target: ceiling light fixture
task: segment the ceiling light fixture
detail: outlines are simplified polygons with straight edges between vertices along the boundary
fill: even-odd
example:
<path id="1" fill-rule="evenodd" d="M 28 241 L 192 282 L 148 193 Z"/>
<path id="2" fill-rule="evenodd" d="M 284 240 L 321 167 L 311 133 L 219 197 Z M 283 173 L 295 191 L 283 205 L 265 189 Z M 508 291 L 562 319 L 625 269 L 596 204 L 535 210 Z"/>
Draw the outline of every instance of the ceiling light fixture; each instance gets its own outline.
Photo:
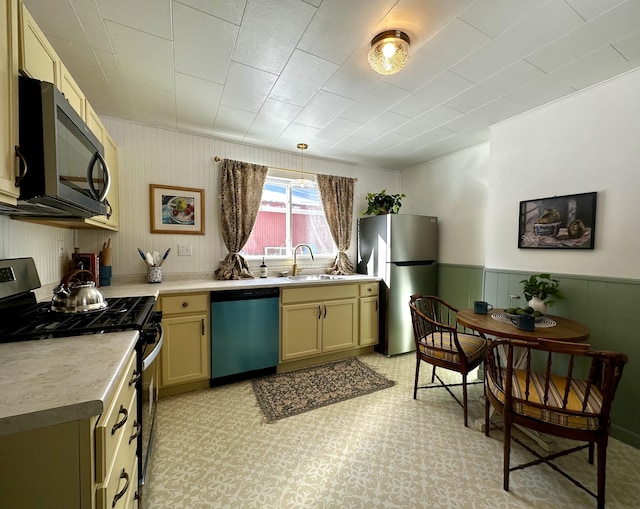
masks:
<path id="1" fill-rule="evenodd" d="M 311 188 L 315 187 L 315 183 L 310 180 L 305 178 L 304 169 L 304 152 L 308 147 L 308 145 L 304 143 L 300 143 L 296 145 L 301 152 L 301 178 L 293 181 L 291 181 L 291 186 L 301 188 Z"/>
<path id="2" fill-rule="evenodd" d="M 402 69 L 406 64 L 410 55 L 410 40 L 407 34 L 398 30 L 389 30 L 381 33 L 374 37 L 371 43 L 371 48 L 368 54 L 368 59 L 373 70 L 380 74 L 389 75 L 396 73 Z"/>

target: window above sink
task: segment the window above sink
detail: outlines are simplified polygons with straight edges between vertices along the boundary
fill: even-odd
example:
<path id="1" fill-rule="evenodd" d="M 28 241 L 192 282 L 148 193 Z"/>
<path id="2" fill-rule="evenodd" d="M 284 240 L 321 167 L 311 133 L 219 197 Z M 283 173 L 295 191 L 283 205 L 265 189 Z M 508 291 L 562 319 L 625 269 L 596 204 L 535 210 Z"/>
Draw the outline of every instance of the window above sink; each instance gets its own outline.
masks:
<path id="1" fill-rule="evenodd" d="M 293 256 L 293 247 L 302 243 L 310 245 L 316 257 L 334 257 L 337 253 L 325 216 L 317 186 L 311 187 L 301 187 L 296 185 L 296 180 L 287 178 L 268 176 L 264 185 L 261 203 L 255 225 L 248 242 L 241 251 L 242 256 L 249 258 L 267 257 L 271 259 L 280 257 L 289 258 Z"/>

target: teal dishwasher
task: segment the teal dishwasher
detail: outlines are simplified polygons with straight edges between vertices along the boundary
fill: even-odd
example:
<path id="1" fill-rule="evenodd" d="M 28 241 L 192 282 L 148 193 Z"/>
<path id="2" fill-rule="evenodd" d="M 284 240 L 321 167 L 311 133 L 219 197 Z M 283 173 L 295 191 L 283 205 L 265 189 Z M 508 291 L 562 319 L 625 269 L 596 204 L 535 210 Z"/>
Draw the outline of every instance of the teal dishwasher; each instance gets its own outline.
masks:
<path id="1" fill-rule="evenodd" d="M 279 288 L 253 288 L 240 290 L 216 291 L 211 293 L 211 385 L 213 386 L 243 379 L 275 373 L 279 357 Z"/>

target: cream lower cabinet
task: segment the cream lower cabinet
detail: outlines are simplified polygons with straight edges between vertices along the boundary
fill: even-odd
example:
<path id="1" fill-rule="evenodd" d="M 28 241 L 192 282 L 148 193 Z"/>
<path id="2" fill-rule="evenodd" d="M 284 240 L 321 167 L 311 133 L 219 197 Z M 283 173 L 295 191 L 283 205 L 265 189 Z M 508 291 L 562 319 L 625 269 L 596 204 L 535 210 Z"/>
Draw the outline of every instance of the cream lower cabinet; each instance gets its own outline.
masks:
<path id="1" fill-rule="evenodd" d="M 280 360 L 285 362 L 354 348 L 358 346 L 358 307 L 357 303 L 358 285 L 332 285 L 292 288 L 283 288 L 281 298 L 281 337 Z"/>
<path id="2" fill-rule="evenodd" d="M 126 367 L 116 386 L 115 393 L 106 404 L 102 415 L 0 437 L 0 507 L 16 509 L 49 508 L 82 509 L 136 509 L 138 505 L 138 479 L 137 436 L 140 430 L 137 418 L 135 383 L 139 375 L 136 370 L 136 352 L 132 351 L 126 362 Z"/>
<path id="3" fill-rule="evenodd" d="M 375 283 L 367 283 L 359 285 L 359 321 L 360 325 L 359 332 L 359 345 L 364 346 L 379 344 L 379 283 Z"/>
<path id="4" fill-rule="evenodd" d="M 161 395 L 166 394 L 165 388 L 195 382 L 207 382 L 210 378 L 210 348 L 209 321 L 210 317 L 209 302 L 209 293 L 194 293 L 177 295 L 161 296 L 159 300 L 159 307 L 163 314 L 162 324 L 164 332 L 164 343 L 161 353 L 160 363 L 161 367 L 160 388 Z"/>

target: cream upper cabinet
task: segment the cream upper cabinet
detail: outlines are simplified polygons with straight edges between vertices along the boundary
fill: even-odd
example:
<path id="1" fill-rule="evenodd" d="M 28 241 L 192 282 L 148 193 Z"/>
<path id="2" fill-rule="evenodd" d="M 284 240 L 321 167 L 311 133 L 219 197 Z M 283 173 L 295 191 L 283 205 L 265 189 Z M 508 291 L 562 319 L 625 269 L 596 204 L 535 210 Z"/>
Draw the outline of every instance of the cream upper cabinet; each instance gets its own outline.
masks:
<path id="1" fill-rule="evenodd" d="M 58 87 L 75 111 L 86 121 L 85 105 L 86 99 L 82 91 L 65 66 L 60 61 L 60 78 Z"/>
<path id="2" fill-rule="evenodd" d="M 359 334 L 359 345 L 363 346 L 374 345 L 379 342 L 379 283 L 372 283 L 360 284 L 359 312 L 359 321 L 360 325 Z"/>
<path id="3" fill-rule="evenodd" d="M 82 91 L 25 6 L 18 0 L 9 0 L 9 8 L 15 6 L 15 16 L 12 27 L 16 28 L 13 45 L 15 58 L 13 80 L 3 78 L 0 91 L 4 104 L 5 86 L 5 82 L 12 83 L 9 91 L 15 104 L 14 109 L 16 113 L 9 124 L 2 124 L 2 149 L 7 163 L 3 165 L 0 171 L 0 201 L 15 204 L 18 191 L 14 184 L 19 160 L 14 155 L 13 145 L 17 145 L 18 131 L 17 81 L 18 69 L 24 74 L 33 78 L 54 83 L 104 146 L 106 162 L 110 170 L 111 178 L 110 190 L 107 197 L 111 210 L 109 215 L 69 221 L 52 218 L 19 218 L 22 220 L 66 228 L 87 229 L 106 229 L 115 231 L 119 230 L 119 175 L 117 147 Z M 3 65 L 2 72 L 11 67 Z M 5 133 L 4 129 L 9 129 L 13 134 Z M 10 29 L 8 37 L 12 37 Z M 0 59 L 5 58 L 4 53 Z"/>
<path id="4" fill-rule="evenodd" d="M 160 357 L 161 372 L 160 388 L 210 379 L 209 293 L 200 294 L 190 294 L 161 296 L 159 300 L 159 306 L 163 314 L 162 324 L 164 331 L 164 343 Z"/>
<path id="5" fill-rule="evenodd" d="M 345 350 L 357 347 L 358 315 L 357 305 L 358 285 L 333 285 L 293 288 L 283 288 L 282 293 L 282 306 L 281 310 L 282 322 L 280 360 L 284 362 Z"/>
<path id="6" fill-rule="evenodd" d="M 15 206 L 20 189 L 15 186 L 15 178 L 18 172 L 18 161 L 15 154 L 15 147 L 18 143 L 18 11 L 18 0 L 5 0 L 0 6 L 0 37 L 2 37 L 2 51 L 0 51 L 0 99 L 2 114 L 0 121 L 0 202 Z"/>
<path id="7" fill-rule="evenodd" d="M 24 5 L 20 2 L 20 56 L 19 61 L 20 69 L 27 75 L 34 78 L 56 84 L 60 89 L 60 59 L 59 57 L 29 12 Z"/>

